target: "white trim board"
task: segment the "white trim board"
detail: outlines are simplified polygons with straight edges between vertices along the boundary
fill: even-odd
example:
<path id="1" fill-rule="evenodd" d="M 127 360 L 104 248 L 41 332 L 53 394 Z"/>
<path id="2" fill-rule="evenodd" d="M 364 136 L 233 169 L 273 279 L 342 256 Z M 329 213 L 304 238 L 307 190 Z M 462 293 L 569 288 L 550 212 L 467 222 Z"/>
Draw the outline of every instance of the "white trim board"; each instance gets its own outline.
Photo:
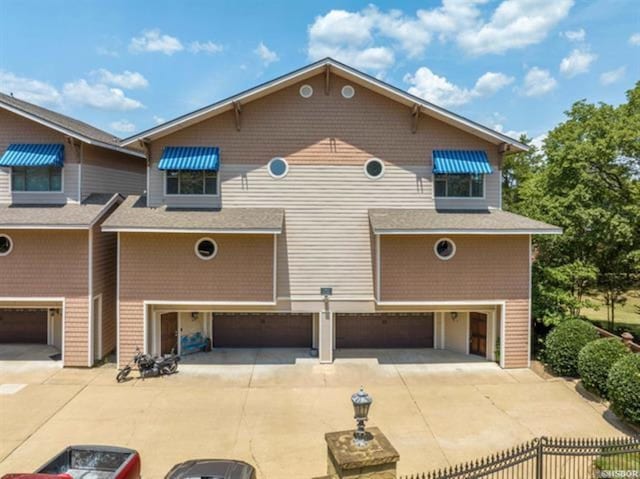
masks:
<path id="1" fill-rule="evenodd" d="M 467 230 L 461 229 L 435 229 L 431 230 L 419 229 L 405 229 L 403 230 L 374 230 L 374 235 L 417 235 L 421 234 L 428 235 L 510 235 L 529 235 L 541 234 L 558 235 L 562 234 L 562 229 L 556 229 L 524 230 L 502 230 L 480 229 Z"/>
<path id="2" fill-rule="evenodd" d="M 169 228 L 155 228 L 133 227 L 128 227 L 110 226 L 102 226 L 102 231 L 107 232 L 140 233 L 152 233 L 183 234 L 199 233 L 204 234 L 281 234 L 282 229 L 244 229 L 240 230 L 236 229 L 202 228 L 181 229 Z"/>

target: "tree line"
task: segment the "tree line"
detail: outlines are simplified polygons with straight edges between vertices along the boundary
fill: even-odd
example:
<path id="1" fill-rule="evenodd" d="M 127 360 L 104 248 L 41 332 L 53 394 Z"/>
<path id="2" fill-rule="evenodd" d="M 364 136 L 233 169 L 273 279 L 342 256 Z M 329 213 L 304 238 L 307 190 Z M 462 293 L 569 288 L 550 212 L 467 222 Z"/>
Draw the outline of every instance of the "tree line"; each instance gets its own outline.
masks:
<path id="1" fill-rule="evenodd" d="M 604 103 L 593 104 L 583 100 L 576 102 L 565 114 L 565 120 L 550 131 L 540 148 L 531 145 L 531 139 L 524 136 L 520 140 L 530 145 L 530 151 L 506 156 L 502 167 L 503 199 L 504 209 L 562 227 L 563 235 L 533 237 L 532 292 L 532 314 L 536 321 L 548 327 L 568 318 L 579 317 L 583 308 L 593 306 L 590 299 L 592 293 L 597 292 L 603 297 L 610 329 L 614 327 L 616 307 L 626 300 L 628 291 L 640 288 L 640 81 L 627 93 L 625 102 L 616 106 Z"/>

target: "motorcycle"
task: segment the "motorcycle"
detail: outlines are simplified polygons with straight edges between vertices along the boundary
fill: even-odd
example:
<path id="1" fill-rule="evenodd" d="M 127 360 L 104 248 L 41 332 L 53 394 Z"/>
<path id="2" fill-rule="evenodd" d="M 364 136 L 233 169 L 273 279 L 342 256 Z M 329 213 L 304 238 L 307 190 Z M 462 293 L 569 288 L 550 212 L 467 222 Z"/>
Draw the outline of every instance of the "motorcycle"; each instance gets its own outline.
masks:
<path id="1" fill-rule="evenodd" d="M 180 356 L 175 354 L 175 350 L 172 350 L 170 354 L 166 354 L 162 356 L 151 357 L 151 355 L 143 353 L 136 347 L 136 353 L 133 358 L 132 362 L 138 369 L 140 378 L 152 377 L 173 374 L 177 372 Z M 132 370 L 131 362 L 118 372 L 116 379 L 118 383 L 124 382 L 128 377 Z"/>

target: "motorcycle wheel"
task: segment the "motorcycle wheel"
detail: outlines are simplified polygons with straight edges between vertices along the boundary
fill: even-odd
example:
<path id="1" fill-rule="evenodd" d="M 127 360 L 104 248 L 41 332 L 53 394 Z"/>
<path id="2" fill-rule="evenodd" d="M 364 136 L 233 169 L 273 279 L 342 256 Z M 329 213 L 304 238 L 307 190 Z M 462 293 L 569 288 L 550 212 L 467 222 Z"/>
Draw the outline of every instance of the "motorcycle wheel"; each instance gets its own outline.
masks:
<path id="1" fill-rule="evenodd" d="M 120 383 L 126 380 L 131 371 L 131 367 L 130 366 L 126 366 L 118 373 L 116 379 L 118 383 Z"/>
<path id="2" fill-rule="evenodd" d="M 169 370 L 171 374 L 172 374 L 176 373 L 178 368 L 178 363 L 176 362 L 178 361 L 174 362 L 169 366 Z"/>

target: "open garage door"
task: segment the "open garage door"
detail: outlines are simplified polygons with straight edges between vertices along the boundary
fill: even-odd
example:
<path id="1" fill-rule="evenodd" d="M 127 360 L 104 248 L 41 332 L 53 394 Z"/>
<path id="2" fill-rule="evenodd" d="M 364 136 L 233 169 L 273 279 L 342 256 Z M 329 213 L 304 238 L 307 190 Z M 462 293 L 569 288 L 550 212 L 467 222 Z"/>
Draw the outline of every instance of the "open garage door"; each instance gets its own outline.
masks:
<path id="1" fill-rule="evenodd" d="M 432 348 L 434 341 L 434 313 L 373 313 L 371 314 L 336 314 L 336 348 Z"/>
<path id="2" fill-rule="evenodd" d="M 0 309 L 0 343 L 24 343 L 47 344 L 47 318 L 48 314 L 46 309 Z"/>
<path id="3" fill-rule="evenodd" d="M 311 347 L 312 341 L 312 314 L 276 314 L 254 313 L 213 313 L 213 347 Z"/>

